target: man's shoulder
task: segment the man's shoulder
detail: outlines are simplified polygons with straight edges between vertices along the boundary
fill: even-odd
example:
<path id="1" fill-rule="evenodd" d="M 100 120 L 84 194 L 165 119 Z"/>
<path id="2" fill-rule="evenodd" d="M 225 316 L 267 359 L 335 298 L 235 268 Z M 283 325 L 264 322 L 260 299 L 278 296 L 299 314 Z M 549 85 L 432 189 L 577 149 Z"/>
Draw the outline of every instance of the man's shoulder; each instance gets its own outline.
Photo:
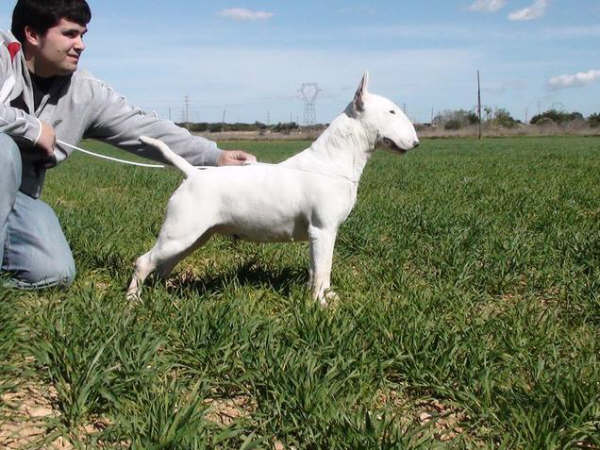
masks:
<path id="1" fill-rule="evenodd" d="M 4 44 L 12 42 L 19 42 L 11 32 L 2 30 L 0 28 L 0 41 Z"/>
<path id="2" fill-rule="evenodd" d="M 92 74 L 92 73 L 85 69 L 77 69 L 72 75 L 72 80 L 77 82 L 88 83 L 97 83 L 106 84 L 100 80 Z"/>
<path id="3" fill-rule="evenodd" d="M 12 63 L 16 60 L 18 60 L 17 56 L 21 50 L 21 44 L 11 33 L 0 30 L 0 55 L 3 59 L 10 60 L 10 63 Z"/>
<path id="4" fill-rule="evenodd" d="M 104 81 L 98 78 L 86 69 L 78 69 L 72 74 L 71 79 L 71 83 L 72 87 L 79 88 L 86 87 L 94 91 L 101 90 L 112 90 L 112 88 Z"/>

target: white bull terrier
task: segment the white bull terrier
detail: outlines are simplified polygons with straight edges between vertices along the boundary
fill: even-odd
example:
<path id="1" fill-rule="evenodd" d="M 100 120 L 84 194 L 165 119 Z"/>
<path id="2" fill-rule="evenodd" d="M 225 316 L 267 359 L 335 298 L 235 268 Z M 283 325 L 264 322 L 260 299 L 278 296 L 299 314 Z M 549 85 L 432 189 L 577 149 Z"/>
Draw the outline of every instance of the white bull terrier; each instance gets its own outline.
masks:
<path id="1" fill-rule="evenodd" d="M 156 243 L 152 249 L 137 259 L 133 276 L 127 292 L 128 299 L 139 298 L 142 284 L 148 275 L 156 270 L 161 277 L 167 276 L 180 260 L 207 241 L 215 232 L 257 242 L 309 241 L 310 251 L 309 283 L 313 297 L 326 307 L 328 298 L 336 295 L 329 289 L 334 245 L 338 229 L 348 216 L 356 201 L 359 178 L 368 160 L 378 145 L 385 145 L 403 153 L 417 146 L 419 141 L 413 125 L 399 107 L 387 99 L 367 92 L 368 74 L 365 73 L 353 100 L 310 147 L 278 164 L 257 164 L 221 167 L 207 170 L 198 170 L 172 151 L 161 141 L 145 137 L 140 140 L 159 149 L 166 160 L 183 172 L 185 179 L 169 200 L 165 219 Z"/>

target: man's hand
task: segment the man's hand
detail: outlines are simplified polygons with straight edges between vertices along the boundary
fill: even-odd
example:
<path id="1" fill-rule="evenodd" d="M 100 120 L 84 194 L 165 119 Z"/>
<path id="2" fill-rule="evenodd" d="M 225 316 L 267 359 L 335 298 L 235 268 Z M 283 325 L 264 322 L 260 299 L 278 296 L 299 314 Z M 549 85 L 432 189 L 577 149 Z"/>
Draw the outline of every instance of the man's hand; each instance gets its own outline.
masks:
<path id="1" fill-rule="evenodd" d="M 232 165 L 241 165 L 253 163 L 257 161 L 255 156 L 241 150 L 224 150 L 217 160 L 217 166 Z"/>
<path id="2" fill-rule="evenodd" d="M 41 123 L 42 127 L 41 134 L 39 139 L 36 145 L 39 148 L 46 158 L 53 156 L 56 142 L 56 136 L 54 128 L 48 124 L 42 121 Z"/>

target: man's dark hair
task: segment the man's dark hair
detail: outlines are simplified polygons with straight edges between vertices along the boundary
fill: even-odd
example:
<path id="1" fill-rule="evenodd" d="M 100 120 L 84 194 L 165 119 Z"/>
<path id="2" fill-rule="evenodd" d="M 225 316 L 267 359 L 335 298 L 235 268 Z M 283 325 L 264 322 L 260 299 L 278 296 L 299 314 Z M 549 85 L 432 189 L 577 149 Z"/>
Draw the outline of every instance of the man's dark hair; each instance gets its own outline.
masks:
<path id="1" fill-rule="evenodd" d="M 91 19 L 91 11 L 86 0 L 18 0 L 13 12 L 12 23 L 12 34 L 23 44 L 25 41 L 24 27 L 28 26 L 42 35 L 46 33 L 48 29 L 58 24 L 63 18 L 79 24 L 83 26 L 87 25 Z"/>

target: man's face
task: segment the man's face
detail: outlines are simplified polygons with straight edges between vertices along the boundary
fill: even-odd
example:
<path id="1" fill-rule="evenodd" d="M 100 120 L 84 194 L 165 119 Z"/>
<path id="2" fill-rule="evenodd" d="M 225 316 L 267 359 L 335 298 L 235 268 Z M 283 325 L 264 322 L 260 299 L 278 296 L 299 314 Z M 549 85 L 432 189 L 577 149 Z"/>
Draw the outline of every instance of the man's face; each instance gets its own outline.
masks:
<path id="1" fill-rule="evenodd" d="M 38 76 L 45 77 L 49 77 L 59 75 L 68 75 L 74 72 L 77 68 L 79 58 L 85 47 L 83 40 L 83 36 L 87 31 L 86 27 L 66 19 L 61 19 L 59 23 L 53 27 L 49 28 L 44 35 L 40 35 L 26 27 L 26 35 L 35 57 L 34 71 Z"/>

